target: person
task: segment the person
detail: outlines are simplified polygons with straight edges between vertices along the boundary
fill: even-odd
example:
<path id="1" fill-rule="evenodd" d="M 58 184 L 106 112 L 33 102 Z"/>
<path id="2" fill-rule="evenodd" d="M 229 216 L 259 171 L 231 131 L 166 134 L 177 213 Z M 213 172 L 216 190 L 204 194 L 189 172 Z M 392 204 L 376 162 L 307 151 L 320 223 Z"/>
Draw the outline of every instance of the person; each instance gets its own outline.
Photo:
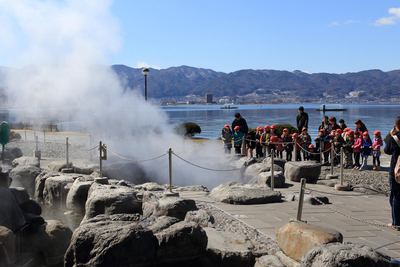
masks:
<path id="1" fill-rule="evenodd" d="M 359 169 L 361 166 L 360 162 L 361 148 L 362 142 L 362 138 L 359 132 L 354 132 L 354 143 L 352 147 L 353 148 L 354 160 L 354 169 Z"/>
<path id="2" fill-rule="evenodd" d="M 296 145 L 296 150 L 295 161 L 301 161 L 301 152 L 300 154 L 301 146 L 301 140 L 298 135 L 297 133 L 293 133 L 292 135 L 292 139 L 294 143 L 295 147 Z"/>
<path id="3" fill-rule="evenodd" d="M 339 126 L 341 130 L 342 128 L 343 132 L 347 127 L 347 125 L 345 123 L 344 119 L 340 119 L 339 122 Z"/>
<path id="4" fill-rule="evenodd" d="M 324 159 L 320 159 L 321 161 L 324 160 L 323 164 L 326 164 L 329 160 L 329 152 L 330 144 L 328 140 L 328 137 L 325 130 L 321 128 L 318 132 L 318 135 L 316 139 L 315 140 L 315 150 L 319 153 L 322 151 L 324 155 L 323 154 Z"/>
<path id="5" fill-rule="evenodd" d="M 310 159 L 310 155 L 308 152 L 308 147 L 311 143 L 312 142 L 311 137 L 308 133 L 308 131 L 306 127 L 304 127 L 300 135 L 301 142 L 301 146 L 303 151 L 303 158 L 304 160 L 308 160 Z"/>
<path id="6" fill-rule="evenodd" d="M 256 128 L 256 136 L 255 134 L 256 142 L 256 158 L 262 158 L 263 156 L 263 147 L 261 141 L 261 140 L 263 133 L 263 127 L 260 126 Z"/>
<path id="7" fill-rule="evenodd" d="M 329 120 L 330 125 L 329 126 L 329 131 L 336 130 L 340 129 L 340 127 L 337 123 L 337 121 L 335 117 L 330 117 Z"/>
<path id="8" fill-rule="evenodd" d="M 358 169 L 362 170 L 366 169 L 367 165 L 368 158 L 371 154 L 372 148 L 372 142 L 370 137 L 368 131 L 364 131 L 362 135 L 363 136 L 362 140 L 361 149 L 361 153 L 362 163 L 360 168 Z"/>
<path id="9" fill-rule="evenodd" d="M 233 136 L 235 152 L 237 154 L 241 154 L 242 146 L 243 137 L 244 135 L 242 131 L 240 131 L 240 126 L 235 126 L 234 128 L 234 132 Z"/>
<path id="10" fill-rule="evenodd" d="M 283 154 L 284 148 L 282 142 L 282 138 L 281 138 L 278 136 L 273 136 L 275 137 L 275 141 L 274 142 L 278 143 L 276 144 L 275 145 L 275 149 L 277 157 L 278 158 L 283 159 Z"/>
<path id="11" fill-rule="evenodd" d="M 354 136 L 354 131 L 350 131 L 352 130 L 345 132 L 343 148 L 344 155 L 345 157 L 345 161 L 344 168 L 348 169 L 353 168 L 353 154 Z"/>
<path id="12" fill-rule="evenodd" d="M 246 136 L 246 144 L 248 153 L 245 154 L 248 155 L 250 159 L 253 158 L 253 152 L 256 147 L 256 132 L 253 130 L 252 130 L 248 132 Z"/>
<path id="13" fill-rule="evenodd" d="M 310 144 L 308 147 L 308 153 L 309 151 L 308 160 L 312 160 L 315 161 L 320 162 L 320 157 L 319 150 L 318 152 L 316 146 L 312 145 L 314 144 Z"/>
<path id="14" fill-rule="evenodd" d="M 299 132 L 301 132 L 303 128 L 308 128 L 308 124 L 309 118 L 308 114 L 304 111 L 304 107 L 302 106 L 301 105 L 298 109 L 299 114 L 298 114 L 296 119 L 297 123 L 297 127 Z"/>
<path id="15" fill-rule="evenodd" d="M 375 132 L 374 130 L 374 139 L 372 143 L 372 147 L 373 165 L 373 170 L 375 170 L 379 171 L 380 169 L 380 163 L 381 147 L 383 144 L 383 143 L 380 130 L 376 130 Z"/>
<path id="16" fill-rule="evenodd" d="M 332 132 L 334 136 L 332 140 L 333 146 L 334 146 L 335 154 L 336 155 L 333 160 L 334 161 L 334 165 L 339 165 L 340 161 L 340 152 L 342 147 L 344 143 L 344 140 L 342 136 L 342 130 L 340 129 L 336 129 L 338 130 L 333 130 Z"/>
<path id="17" fill-rule="evenodd" d="M 232 124 L 231 128 L 233 129 L 237 126 L 239 126 L 240 132 L 242 132 L 243 136 L 246 136 L 248 132 L 248 128 L 247 121 L 242 117 L 240 113 L 235 113 L 235 118 Z M 242 154 L 246 155 L 247 149 L 246 151 L 245 143 L 243 149 L 245 150 L 241 152 L 243 153 Z"/>
<path id="18" fill-rule="evenodd" d="M 328 116 L 324 116 L 323 120 L 322 120 L 321 124 L 318 129 L 319 131 L 323 130 L 325 132 L 324 135 L 330 134 L 329 133 L 330 126 L 329 121 L 329 120 Z"/>
<path id="19" fill-rule="evenodd" d="M 221 132 L 221 138 L 224 144 L 224 150 L 226 154 L 230 154 L 231 152 L 233 136 L 233 134 L 231 130 L 229 125 L 227 123 L 223 128 Z"/>
<path id="20" fill-rule="evenodd" d="M 355 122 L 355 132 L 360 132 L 360 135 L 363 135 L 361 134 L 368 131 L 368 130 L 365 124 L 359 119 L 356 121 Z"/>
<path id="21" fill-rule="evenodd" d="M 400 184 L 396 181 L 395 176 L 395 169 L 400 153 L 400 116 L 396 118 L 394 127 L 386 137 L 385 142 L 384 152 L 389 155 L 391 155 L 391 158 L 389 172 L 389 180 L 390 192 L 389 201 L 391 208 L 392 222 L 387 225 L 399 231 L 400 227 Z"/>
<path id="22" fill-rule="evenodd" d="M 293 140 L 291 136 L 290 137 L 289 132 L 287 128 L 284 128 L 283 131 L 283 133 L 281 137 L 283 143 L 284 143 L 283 147 L 286 153 L 286 161 L 291 161 L 292 159 L 293 143 L 292 145 Z"/>
<path id="23" fill-rule="evenodd" d="M 268 151 L 268 144 L 267 144 L 269 141 L 270 127 L 271 126 L 267 125 L 264 127 L 264 131 L 262 135 L 261 134 L 260 142 L 262 145 L 263 149 L 263 153 L 264 157 L 265 157 L 269 156 Z"/>

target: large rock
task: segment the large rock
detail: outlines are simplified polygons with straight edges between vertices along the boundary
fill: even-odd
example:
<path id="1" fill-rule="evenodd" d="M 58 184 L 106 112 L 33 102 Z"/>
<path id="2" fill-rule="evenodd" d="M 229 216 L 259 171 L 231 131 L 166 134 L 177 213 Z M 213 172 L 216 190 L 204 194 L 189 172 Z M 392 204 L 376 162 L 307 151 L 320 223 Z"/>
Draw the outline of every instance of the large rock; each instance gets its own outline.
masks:
<path id="1" fill-rule="evenodd" d="M 50 162 L 47 167 L 50 171 L 55 172 L 59 172 L 63 169 L 67 168 L 71 168 L 72 166 L 72 162 L 69 162 L 68 166 L 66 162 L 67 161 L 52 161 L 54 162 Z"/>
<path id="2" fill-rule="evenodd" d="M 185 221 L 190 222 L 194 222 L 198 224 L 203 227 L 208 227 L 214 224 L 215 220 L 212 214 L 211 214 L 207 211 L 203 209 L 198 210 L 190 211 L 187 212 L 185 217 Z"/>
<path id="3" fill-rule="evenodd" d="M 68 193 L 69 189 L 68 184 L 72 184 L 74 181 L 74 176 L 69 174 L 58 174 L 60 175 L 49 177 L 45 181 L 43 192 L 43 199 L 45 204 L 49 206 L 61 207 L 65 207 L 66 200 Z"/>
<path id="4" fill-rule="evenodd" d="M 286 162 L 287 164 L 286 160 L 277 158 L 274 158 L 274 164 L 279 166 L 283 171 L 285 168 Z M 268 165 L 266 166 L 271 166 L 271 161 L 272 163 L 271 157 L 268 157 L 263 160 L 263 164 Z"/>
<path id="5" fill-rule="evenodd" d="M 253 246 L 252 244 L 246 237 L 236 233 L 221 231 L 219 231 L 213 228 L 204 228 L 207 234 L 208 239 L 207 252 L 207 258 L 216 266 L 237 267 L 253 267 L 255 262 L 255 258 L 252 252 Z"/>
<path id="6" fill-rule="evenodd" d="M 335 266 L 340 266 L 363 267 L 367 266 L 370 267 L 389 267 L 389 263 L 384 258 L 382 255 L 370 248 L 364 245 L 347 243 L 346 244 L 336 243 L 331 243 L 329 244 L 323 245 L 316 247 L 307 253 L 303 259 L 301 265 L 303 267 Z"/>
<path id="7" fill-rule="evenodd" d="M 37 157 L 33 157 L 23 156 L 18 158 L 17 158 L 12 161 L 12 167 L 14 168 L 18 166 L 32 166 L 39 167 L 39 161 Z"/>
<path id="8" fill-rule="evenodd" d="M 265 161 L 264 161 L 260 163 L 256 163 L 249 166 L 244 170 L 244 174 L 245 181 L 248 181 L 254 179 L 254 177 L 256 177 L 261 173 L 265 172 L 269 172 L 271 169 L 271 162 Z M 280 166 L 276 164 L 274 164 L 274 171 L 278 171 L 283 172 L 283 168 Z"/>
<path id="9" fill-rule="evenodd" d="M 158 184 L 154 182 L 150 182 L 135 186 L 135 189 L 139 190 L 152 191 L 163 191 L 167 188 L 165 186 Z"/>
<path id="10" fill-rule="evenodd" d="M 13 232 L 18 230 L 22 228 L 26 223 L 24 215 L 14 195 L 9 188 L 0 187 L 0 226 L 3 226 L 13 231 Z"/>
<path id="11" fill-rule="evenodd" d="M 26 202 L 30 199 L 30 197 L 26 189 L 22 187 L 11 187 L 9 188 L 12 193 L 15 197 L 16 199 L 18 204 L 20 205 Z"/>
<path id="12" fill-rule="evenodd" d="M 35 181 L 35 185 L 34 198 L 41 203 L 45 202 L 44 201 L 43 193 L 45 186 L 45 182 L 48 178 L 56 176 L 60 175 L 58 174 L 60 173 L 46 171 L 42 171 L 36 178 Z"/>
<path id="13" fill-rule="evenodd" d="M 159 199 L 158 199 L 157 203 L 154 208 L 152 215 L 155 216 L 166 216 L 173 217 L 177 218 L 183 221 L 185 217 L 187 212 L 190 211 L 197 210 L 197 207 L 194 200 L 188 199 L 184 199 L 177 197 L 172 197 L 166 196 Z"/>
<path id="14" fill-rule="evenodd" d="M 301 178 L 306 178 L 306 182 L 309 183 L 316 183 L 320 175 L 321 171 L 321 166 L 319 163 L 312 161 L 294 161 L 292 162 L 287 162 L 285 165 L 285 169 L 284 174 L 286 179 L 290 181 L 299 182 L 300 182 Z"/>
<path id="15" fill-rule="evenodd" d="M 67 195 L 66 201 L 66 205 L 67 209 L 71 210 L 79 214 L 84 214 L 85 212 L 85 206 L 88 195 L 88 192 L 90 188 L 94 181 L 94 178 L 90 176 L 81 176 L 83 177 L 78 177 L 73 183 Z"/>
<path id="16" fill-rule="evenodd" d="M 343 242 L 343 237 L 341 233 L 337 231 L 323 228 L 305 223 L 301 222 L 291 222 L 278 229 L 276 237 L 276 240 L 279 246 L 284 253 L 291 258 L 297 261 L 300 261 L 304 255 L 308 253 L 313 248 L 323 244 L 339 242 Z"/>
<path id="17" fill-rule="evenodd" d="M 285 267 L 285 266 L 277 256 L 273 255 L 266 255 L 256 259 L 256 263 L 255 263 L 254 267 Z"/>
<path id="18" fill-rule="evenodd" d="M 138 192 L 133 188 L 125 186 L 111 185 L 105 185 L 97 183 L 93 183 L 89 190 L 87 199 L 85 207 L 85 215 L 84 220 L 92 218 L 99 214 L 112 215 L 112 214 L 125 213 L 129 214 L 140 213 L 142 212 L 142 208 L 141 201 L 138 199 L 137 194 Z"/>
<path id="19" fill-rule="evenodd" d="M 22 165 L 16 167 L 11 170 L 9 175 L 12 180 L 11 186 L 16 187 L 22 187 L 26 189 L 31 196 L 33 196 L 35 187 L 35 181 L 36 177 L 40 174 L 41 171 L 39 167 L 34 166 L 26 165 Z"/>
<path id="20" fill-rule="evenodd" d="M 262 186 L 252 185 L 244 185 L 239 183 L 233 182 L 229 182 L 220 185 L 214 188 L 210 193 L 210 197 L 217 201 L 232 204 L 261 204 L 272 203 L 281 201 L 281 192 L 273 191 L 268 188 Z"/>
<path id="21" fill-rule="evenodd" d="M 16 259 L 17 241 L 15 236 L 13 232 L 9 229 L 3 226 L 0 226 L 0 266 L 12 266 L 16 263 Z"/>
<path id="22" fill-rule="evenodd" d="M 16 147 L 10 147 L 12 148 L 6 147 L 4 151 L 4 159 L 11 162 L 15 159 L 23 156 L 23 154 L 20 148 Z"/>
<path id="23" fill-rule="evenodd" d="M 272 173 L 270 172 L 263 172 L 258 175 L 257 183 L 260 185 L 267 186 L 271 187 L 271 181 Z M 285 177 L 281 171 L 275 171 L 274 169 L 274 187 L 277 188 L 281 188 L 285 187 Z"/>

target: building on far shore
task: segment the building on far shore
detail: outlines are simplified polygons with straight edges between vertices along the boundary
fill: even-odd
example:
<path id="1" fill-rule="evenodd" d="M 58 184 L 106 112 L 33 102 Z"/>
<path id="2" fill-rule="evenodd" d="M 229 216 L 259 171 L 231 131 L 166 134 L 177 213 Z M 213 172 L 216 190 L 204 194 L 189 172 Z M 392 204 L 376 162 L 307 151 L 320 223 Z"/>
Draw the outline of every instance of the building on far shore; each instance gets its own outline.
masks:
<path id="1" fill-rule="evenodd" d="M 213 103 L 213 94 L 208 93 L 205 95 L 206 99 L 206 103 L 209 104 Z"/>

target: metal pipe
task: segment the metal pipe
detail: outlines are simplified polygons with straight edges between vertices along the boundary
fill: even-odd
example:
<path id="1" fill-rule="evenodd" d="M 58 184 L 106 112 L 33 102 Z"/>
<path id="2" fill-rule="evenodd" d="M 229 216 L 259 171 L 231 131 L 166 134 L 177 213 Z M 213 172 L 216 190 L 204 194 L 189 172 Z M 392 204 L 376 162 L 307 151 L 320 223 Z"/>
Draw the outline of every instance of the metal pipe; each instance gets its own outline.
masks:
<path id="1" fill-rule="evenodd" d="M 343 162 L 344 164 L 343 159 L 344 158 L 343 151 L 343 147 L 341 147 L 340 152 L 340 185 L 343 186 L 343 172 L 344 166 Z"/>
<path id="2" fill-rule="evenodd" d="M 172 194 L 172 150 L 170 147 L 168 151 L 169 165 L 169 190 Z"/>
<path id="3" fill-rule="evenodd" d="M 99 143 L 99 165 L 100 173 L 100 177 L 103 177 L 102 166 L 102 153 L 103 145 L 101 140 Z"/>
<path id="4" fill-rule="evenodd" d="M 323 156 L 324 146 L 323 148 L 324 144 L 324 143 L 321 139 L 320 142 L 320 163 L 323 164 Z"/>
<path id="5" fill-rule="evenodd" d="M 334 174 L 334 156 L 335 158 L 334 151 L 334 146 L 332 142 L 330 153 L 331 164 L 330 173 L 333 177 Z"/>
<path id="6" fill-rule="evenodd" d="M 306 180 L 307 179 L 303 178 L 301 180 L 301 185 L 299 199 L 297 214 L 297 221 L 301 221 L 302 217 L 302 213 L 304 200 L 304 195 Z"/>
<path id="7" fill-rule="evenodd" d="M 69 163 L 69 139 L 70 138 L 66 137 L 66 163 L 68 169 Z"/>
<path id="8" fill-rule="evenodd" d="M 272 192 L 274 189 L 274 167 L 275 153 L 275 149 L 272 149 L 271 152 L 272 152 L 271 155 L 271 179 L 270 184 Z"/>

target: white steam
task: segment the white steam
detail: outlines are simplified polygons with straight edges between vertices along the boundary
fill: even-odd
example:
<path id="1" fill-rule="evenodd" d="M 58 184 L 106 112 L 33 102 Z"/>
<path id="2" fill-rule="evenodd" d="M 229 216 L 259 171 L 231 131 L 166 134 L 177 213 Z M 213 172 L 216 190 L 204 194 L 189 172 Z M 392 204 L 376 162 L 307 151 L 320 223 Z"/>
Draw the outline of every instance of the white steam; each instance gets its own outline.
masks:
<path id="1" fill-rule="evenodd" d="M 20 122 L 32 117 L 35 122 L 69 120 L 80 122 L 85 128 L 108 144 L 109 149 L 137 159 L 146 159 L 166 152 L 169 147 L 186 158 L 201 165 L 219 168 L 228 168 L 220 144 L 196 144 L 186 141 L 174 134 L 172 128 L 168 123 L 168 117 L 158 108 L 145 102 L 142 97 L 131 91 L 125 89 L 112 70 L 107 65 L 107 57 L 118 50 L 120 43 L 120 35 L 117 23 L 110 12 L 111 2 L 106 0 L 32 1 L 24 0 L 6 1 L 0 0 L 0 16 L 12 30 L 0 36 L 10 38 L 10 32 L 14 33 L 13 40 L 17 40 L 18 44 L 10 53 L 20 55 L 14 59 L 18 67 L 7 74 L 7 93 L 11 104 L 19 110 L 17 115 Z M 238 173 L 218 173 L 199 170 L 174 158 L 174 182 L 178 184 L 203 184 L 209 186 L 218 184 L 228 179 L 238 179 Z M 154 179 L 161 183 L 167 183 L 167 157 L 161 160 L 144 164 L 146 171 L 154 175 Z"/>

